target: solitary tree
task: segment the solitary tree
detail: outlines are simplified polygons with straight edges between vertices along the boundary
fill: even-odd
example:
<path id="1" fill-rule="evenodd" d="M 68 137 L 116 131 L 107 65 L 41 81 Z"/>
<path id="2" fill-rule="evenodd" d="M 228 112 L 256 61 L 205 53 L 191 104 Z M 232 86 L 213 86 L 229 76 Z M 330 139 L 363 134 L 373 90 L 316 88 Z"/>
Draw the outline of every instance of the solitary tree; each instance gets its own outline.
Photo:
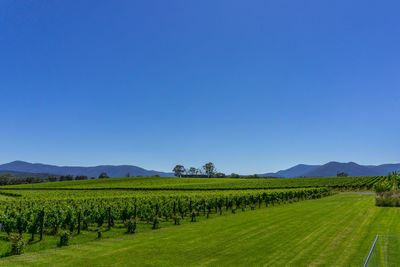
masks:
<path id="1" fill-rule="evenodd" d="M 216 170 L 214 164 L 211 162 L 207 163 L 203 166 L 203 168 L 205 173 L 209 178 L 213 176 L 215 174 Z"/>
<path id="2" fill-rule="evenodd" d="M 175 176 L 180 177 L 182 177 L 183 173 L 184 175 L 185 169 L 183 165 L 176 165 L 173 170 Z"/>
<path id="3" fill-rule="evenodd" d="M 233 173 L 229 176 L 232 178 L 240 178 L 240 175 L 235 173 Z"/>

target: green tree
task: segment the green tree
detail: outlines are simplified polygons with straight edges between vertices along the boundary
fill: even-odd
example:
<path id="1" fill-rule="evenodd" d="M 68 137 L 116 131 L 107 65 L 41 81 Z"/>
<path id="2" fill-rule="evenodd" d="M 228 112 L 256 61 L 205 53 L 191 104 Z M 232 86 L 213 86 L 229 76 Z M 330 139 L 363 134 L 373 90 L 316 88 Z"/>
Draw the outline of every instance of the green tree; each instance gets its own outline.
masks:
<path id="1" fill-rule="evenodd" d="M 206 163 L 203 167 L 203 169 L 205 173 L 209 178 L 214 176 L 214 175 L 216 171 L 215 165 L 211 162 Z"/>
<path id="2" fill-rule="evenodd" d="M 194 176 L 198 175 L 198 171 L 199 172 L 197 168 L 193 167 L 190 167 L 188 171 L 188 175 Z"/>
<path id="3" fill-rule="evenodd" d="M 173 170 L 175 176 L 178 177 L 183 177 L 181 176 L 185 173 L 185 169 L 183 165 L 176 165 Z"/>

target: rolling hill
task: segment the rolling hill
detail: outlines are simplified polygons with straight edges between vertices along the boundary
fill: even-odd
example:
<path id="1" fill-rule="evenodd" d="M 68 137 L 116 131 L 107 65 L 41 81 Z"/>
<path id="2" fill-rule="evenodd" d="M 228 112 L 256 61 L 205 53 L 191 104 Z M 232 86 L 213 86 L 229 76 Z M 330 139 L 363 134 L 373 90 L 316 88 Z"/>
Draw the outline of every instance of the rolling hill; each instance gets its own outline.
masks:
<path id="1" fill-rule="evenodd" d="M 354 162 L 342 163 L 333 161 L 323 165 L 308 165 L 300 164 L 288 169 L 279 171 L 275 173 L 269 173 L 261 174 L 262 177 L 270 176 L 286 178 L 295 177 L 331 177 L 336 176 L 338 172 L 344 172 L 351 176 L 364 176 L 385 175 L 393 171 L 400 170 L 400 163 L 398 164 L 369 165 L 360 165 Z"/>
<path id="2" fill-rule="evenodd" d="M 136 166 L 128 165 L 121 165 L 117 166 L 111 165 L 103 165 L 91 167 L 69 166 L 60 166 L 50 165 L 38 163 L 32 163 L 21 161 L 15 161 L 0 165 L 0 171 L 9 171 L 35 173 L 50 173 L 56 175 L 65 175 L 70 174 L 75 176 L 78 175 L 84 175 L 90 177 L 98 177 L 100 173 L 105 172 L 111 177 L 125 177 L 128 172 L 132 176 L 150 176 L 157 175 L 165 177 L 169 177 L 174 175 L 171 173 L 162 172 L 151 170 L 147 170 Z"/>

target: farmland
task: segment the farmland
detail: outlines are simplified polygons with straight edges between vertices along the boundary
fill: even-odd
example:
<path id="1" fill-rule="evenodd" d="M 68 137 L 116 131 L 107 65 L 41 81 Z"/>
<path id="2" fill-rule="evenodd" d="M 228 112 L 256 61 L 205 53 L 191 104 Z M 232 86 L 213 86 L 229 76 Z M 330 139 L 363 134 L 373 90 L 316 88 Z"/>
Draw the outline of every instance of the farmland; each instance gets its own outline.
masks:
<path id="1" fill-rule="evenodd" d="M 200 265 L 217 266 L 255 266 L 259 265 L 278 266 L 290 265 L 295 266 L 361 266 L 363 262 L 376 233 L 387 234 L 400 234 L 399 220 L 400 210 L 389 208 L 378 208 L 373 205 L 374 196 L 359 194 L 338 194 L 321 199 L 304 201 L 288 205 L 280 205 L 237 214 L 228 214 L 195 223 L 187 223 L 178 227 L 173 226 L 162 228 L 156 231 L 151 230 L 133 235 L 125 234 L 96 241 L 94 236 L 84 238 L 91 239 L 85 244 L 72 244 L 68 247 L 32 252 L 27 252 L 23 255 L 4 258 L 0 260 L 0 264 L 6 266 L 47 266 L 51 265 L 62 266 L 110 266 L 125 266 L 131 264 L 142 266 L 196 266 Z"/>
<path id="2" fill-rule="evenodd" d="M 258 179 L 244 179 L 212 178 L 205 179 L 195 178 L 175 178 L 153 177 L 120 178 L 92 180 L 70 181 L 57 182 L 33 184 L 13 185 L 1 187 L 3 189 L 125 189 L 134 189 L 138 190 L 142 189 L 151 190 L 211 190 L 216 189 L 220 190 L 225 189 L 266 189 L 289 188 L 324 187 L 340 188 L 365 189 L 371 188 L 374 183 L 385 178 L 381 176 L 367 176 L 365 177 L 352 177 L 310 178 L 280 178 Z"/>
<path id="3" fill-rule="evenodd" d="M 3 257 L 3 263 L 19 265 L 25 264 L 44 265 L 63 259 L 57 253 L 69 253 L 77 249 L 85 249 L 76 255 L 71 255 L 68 264 L 101 265 L 108 261 L 100 257 L 94 258 L 86 255 L 86 251 L 102 250 L 100 254 L 113 254 L 112 258 L 118 258 L 117 265 L 126 265 L 130 255 L 119 252 L 123 248 L 134 253 L 139 265 L 199 265 L 207 263 L 214 265 L 244 262 L 230 254 L 242 250 L 246 255 L 240 254 L 249 263 L 274 265 L 297 264 L 301 262 L 330 264 L 336 262 L 343 266 L 362 262 L 375 231 L 383 231 L 387 234 L 396 234 L 389 228 L 400 223 L 396 220 L 377 219 L 375 214 L 386 212 L 391 216 L 399 211 L 381 210 L 373 205 L 373 195 L 337 194 L 341 191 L 370 190 L 373 184 L 387 178 L 377 176 L 371 177 L 305 178 L 283 179 L 230 179 L 142 177 L 138 178 L 117 178 L 58 182 L 0 187 L 0 221 L 2 225 L 0 236 L 0 253 Z M 194 259 L 166 256 L 176 254 L 163 246 L 180 248 L 179 240 L 185 240 L 194 246 L 186 252 Z M 231 247 L 232 251 L 222 251 L 209 259 L 208 244 Z M 19 239 L 25 242 L 23 255 L 11 256 L 10 248 L 11 244 L 19 244 Z M 153 260 L 148 254 L 153 250 L 141 247 L 153 247 L 166 255 Z M 351 248 L 344 253 L 349 257 L 339 260 L 334 258 L 347 246 Z M 353 219 L 371 212 L 364 223 Z M 350 235 L 360 233 L 368 242 L 362 240 Z M 262 258 L 253 254 L 265 250 Z M 278 253 L 285 253 L 293 258 L 284 257 Z M 329 222 L 332 218 L 336 218 L 337 222 Z M 194 244 L 188 238 L 199 241 Z M 239 239 L 247 241 L 245 246 Z M 229 239 L 222 238 L 223 232 Z M 298 246 L 302 242 L 308 246 Z"/>

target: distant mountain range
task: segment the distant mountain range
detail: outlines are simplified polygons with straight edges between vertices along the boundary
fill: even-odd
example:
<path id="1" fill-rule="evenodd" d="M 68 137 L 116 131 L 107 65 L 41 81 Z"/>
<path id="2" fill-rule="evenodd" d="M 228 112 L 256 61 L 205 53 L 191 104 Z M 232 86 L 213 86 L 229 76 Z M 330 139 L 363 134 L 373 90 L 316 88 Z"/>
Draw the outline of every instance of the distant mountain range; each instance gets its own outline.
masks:
<path id="1" fill-rule="evenodd" d="M 158 175 L 162 177 L 173 177 L 173 173 L 148 170 L 136 166 L 128 165 L 103 165 L 91 167 L 71 166 L 59 166 L 36 163 L 32 163 L 21 161 L 15 161 L 0 165 L 0 175 L 5 174 L 10 174 L 16 177 L 40 177 L 44 178 L 50 175 L 60 176 L 70 174 L 75 176 L 80 175 L 84 175 L 90 177 L 97 177 L 104 171 L 109 177 L 125 177 L 128 172 L 132 176 L 149 176 Z M 360 165 L 353 162 L 346 163 L 334 162 L 330 162 L 323 165 L 310 165 L 300 164 L 285 170 L 282 170 L 275 173 L 266 173 L 258 175 L 264 177 L 278 177 L 282 178 L 297 177 L 331 177 L 336 176 L 338 172 L 342 172 L 346 173 L 350 176 L 363 176 L 386 175 L 390 172 L 400 170 L 400 164 L 366 165 Z"/>
<path id="2" fill-rule="evenodd" d="M 400 171 L 400 164 L 367 165 L 360 165 L 353 162 L 346 163 L 334 162 L 330 162 L 323 165 L 310 165 L 300 164 L 285 170 L 282 170 L 275 173 L 270 173 L 260 174 L 260 176 L 267 177 L 279 177 L 283 178 L 296 177 L 331 177 L 336 176 L 338 172 L 342 172 L 346 173 L 350 176 L 367 176 L 382 175 L 386 175 L 390 172 L 395 171 Z"/>
<path id="3" fill-rule="evenodd" d="M 14 175 L 12 172 L 19 176 L 14 177 L 27 177 L 25 176 L 21 176 L 21 173 L 25 173 L 29 175 L 26 176 L 36 176 L 34 174 L 40 174 L 47 176 L 50 174 L 55 175 L 66 175 L 68 174 L 76 176 L 77 175 L 84 175 L 90 177 L 97 177 L 103 172 L 107 173 L 108 177 L 125 177 L 128 172 L 132 176 L 149 176 L 158 175 L 164 177 L 169 177 L 173 176 L 173 173 L 162 172 L 151 170 L 147 170 L 136 166 L 128 165 L 121 165 L 117 166 L 109 165 L 103 165 L 91 167 L 69 166 L 60 166 L 50 165 L 38 163 L 32 163 L 21 161 L 14 161 L 12 162 L 0 165 L 0 173 L 10 173 Z"/>

